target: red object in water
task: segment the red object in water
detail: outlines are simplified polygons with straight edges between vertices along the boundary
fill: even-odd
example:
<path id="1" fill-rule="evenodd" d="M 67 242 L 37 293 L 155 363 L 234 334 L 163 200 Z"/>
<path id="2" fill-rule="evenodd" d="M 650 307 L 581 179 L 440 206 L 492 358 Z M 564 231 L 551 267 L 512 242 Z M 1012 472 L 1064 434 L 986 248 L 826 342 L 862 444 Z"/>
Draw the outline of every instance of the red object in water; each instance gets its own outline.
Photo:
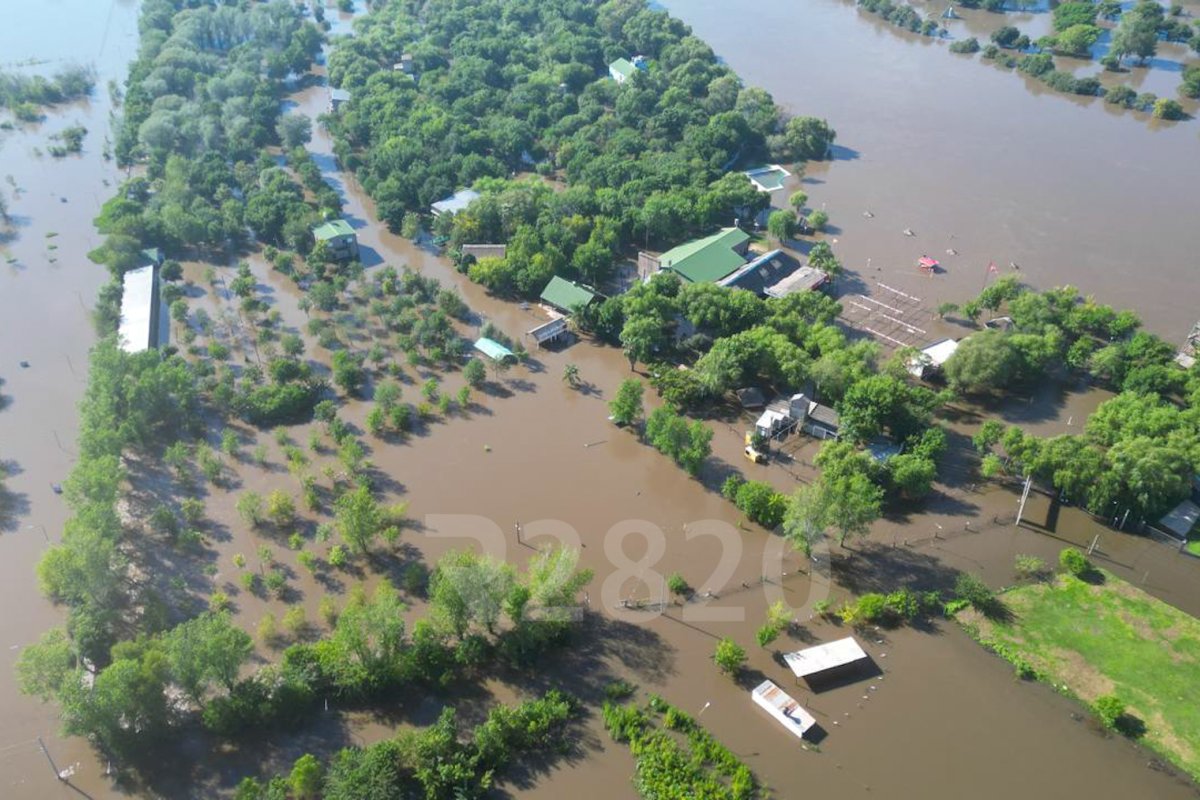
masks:
<path id="1" fill-rule="evenodd" d="M 918 259 L 918 267 L 924 270 L 932 270 L 940 266 L 938 261 L 927 256 L 923 256 Z"/>

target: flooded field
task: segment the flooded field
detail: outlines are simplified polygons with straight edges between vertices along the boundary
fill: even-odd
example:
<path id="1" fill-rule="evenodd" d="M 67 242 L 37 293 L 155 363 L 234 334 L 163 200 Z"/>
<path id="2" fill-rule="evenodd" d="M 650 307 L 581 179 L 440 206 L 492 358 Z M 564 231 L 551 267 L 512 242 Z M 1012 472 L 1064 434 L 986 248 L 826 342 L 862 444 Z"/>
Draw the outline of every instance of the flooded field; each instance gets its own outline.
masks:
<path id="1" fill-rule="evenodd" d="M 795 688 L 827 733 L 818 752 L 805 752 L 750 702 L 747 689 L 765 675 L 792 690 L 787 671 L 751 638 L 769 602 L 782 597 L 800 612 L 800 633 L 776 649 L 844 636 L 844 629 L 810 618 L 812 601 L 873 589 L 946 586 L 958 568 L 978 573 L 994 586 L 1009 582 L 1015 553 L 1053 556 L 1065 541 L 1086 545 L 1097 532 L 1104 565 L 1191 613 L 1200 613 L 1196 563 L 1155 543 L 1101 529 L 1080 512 L 1032 499 L 1028 517 L 1053 535 L 1012 527 L 1016 493 L 974 485 L 968 438 L 979 409 L 956 409 L 949 417 L 955 466 L 924 511 L 882 521 L 869 541 L 821 555 L 815 567 L 788 553 L 711 489 L 731 467 L 786 489 L 811 478 L 815 442 L 789 441 L 794 461 L 755 467 L 741 459 L 743 420 L 714 420 L 714 457 L 699 482 L 607 422 L 607 399 L 630 369 L 620 352 L 581 341 L 560 352 L 541 351 L 476 398 L 476 406 L 398 444 L 371 439 L 370 457 L 393 482 L 388 500 L 407 500 L 415 528 L 405 532 L 395 561 L 432 560 L 449 549 L 474 545 L 519 564 L 555 540 L 582 546 L 583 565 L 595 569 L 586 634 L 537 676 L 501 674 L 458 697 L 467 716 L 535 689 L 558 685 L 597 706 L 605 682 L 619 676 L 695 714 L 782 798 L 812 793 L 833 797 L 1195 797 L 1195 787 L 1157 767 L 1147 752 L 1096 730 L 1076 705 L 1043 686 L 1017 682 L 1007 664 L 985 652 L 951 624 L 862 636 L 880 675 L 818 694 Z M 1195 243 L 1175 207 L 1197 176 L 1195 128 L 1160 130 L 1026 92 L 1019 79 L 970 64 L 951 69 L 942 50 L 918 46 L 856 19 L 853 7 L 823 0 L 750 4 L 764 19 L 752 42 L 721 24 L 729 6 L 694 0 L 675 9 L 751 83 L 761 83 L 798 111 L 830 117 L 847 158 L 808 173 L 813 205 L 827 204 L 847 265 L 878 264 L 880 279 L 936 302 L 976 293 L 989 260 L 1014 261 L 1040 286 L 1072 280 L 1108 302 L 1135 307 L 1162 334 L 1190 326 L 1195 303 L 1169 288 L 1186 273 Z M 116 177 L 98 153 L 107 107 L 105 70 L 122 73 L 135 39 L 134 5 L 117 3 L 89 116 L 84 157 L 55 163 L 25 157 L 44 129 L 0 138 L 0 161 L 29 191 L 12 209 L 28 219 L 8 247 L 22 263 L 2 276 L 1 392 L 12 400 L 0 415 L 0 457 L 17 465 L 7 484 L 20 500 L 0 539 L 5 600 L 4 641 L 17 648 L 57 622 L 58 614 L 38 595 L 32 566 L 65 514 L 51 487 L 72 464 L 74 412 L 92 336 L 87 310 L 105 273 L 82 258 L 96 239 L 89 222 Z M 431 722 L 444 699 L 430 695 L 370 714 L 333 708 L 302 731 L 270 737 L 239 750 L 191 750 L 150 788 L 160 795 L 206 797 L 229 788 L 244 774 L 280 769 L 298 754 L 383 739 L 401 726 Z M 239 463 L 233 489 L 210 488 L 206 500 L 213 530 L 212 573 L 193 578 L 230 592 L 238 621 L 251 632 L 263 616 L 298 604 L 316 622 L 323 593 L 344 597 L 351 575 L 325 587 L 299 567 L 283 542 L 270 542 L 296 593 L 285 602 L 238 592 L 233 555 L 254 553 L 267 539 L 248 530 L 233 507 L 241 491 L 297 487 L 271 434 L 242 428 L 242 450 L 267 445 L 267 466 Z M 11 678 L 12 648 L 0 667 L 0 795 L 18 798 L 78 796 L 54 780 L 34 737 L 43 736 L 60 767 L 79 764 L 74 783 L 95 798 L 121 795 L 84 742 L 58 740 L 53 711 L 17 694 Z M 458 289 L 478 317 L 517 337 L 543 319 L 539 311 L 495 300 L 454 272 L 444 258 L 385 232 L 356 181 L 338 171 L 328 137 L 318 128 L 310 147 L 327 178 L 342 192 L 368 268 L 407 265 Z M 579 753 L 547 774 L 501 787 L 520 797 L 633 797 L 631 759 L 591 718 Z M 1000 408 L 999 415 L 1039 433 L 1070 430 L 1103 398 L 1082 388 Z M 716 599 L 655 612 L 621 609 L 620 601 L 660 601 L 662 576 L 675 571 Z M 252 256 L 254 273 L 287 327 L 303 326 L 299 289 Z M 715 640 L 731 635 L 752 653 L 744 686 L 722 677 L 710 661 Z M 1125 166 L 1119 178 L 1063 155 L 1099 146 L 1122 143 L 1141 167 Z M 917 254 L 959 248 L 949 273 L 931 281 L 906 270 Z M 944 125 L 923 86 L 945 83 L 945 105 L 971 95 L 974 116 L 961 106 Z M 188 263 L 199 306 L 219 307 L 223 293 L 204 282 L 205 264 Z M 313 117 L 325 109 L 327 90 L 318 84 L 296 94 L 293 107 Z M 1100 210 L 1095 180 L 1139 200 Z M 578 364 L 585 390 L 570 390 L 559 377 L 566 362 Z M 59 230 L 57 264 L 48 264 L 45 232 Z M 1111 241 L 1113 216 L 1141 230 Z M 362 428 L 367 408 L 347 405 L 346 420 Z M 791 75 L 776 74 L 780 53 L 793 53 Z M 1009 114 L 1023 141 L 1010 142 L 1002 122 Z M 1039 176 L 1037 186 L 1013 184 L 1016 174 Z M 309 431 L 301 425 L 288 432 L 301 445 Z M 1138 282 L 1123 280 L 1136 262 Z"/>

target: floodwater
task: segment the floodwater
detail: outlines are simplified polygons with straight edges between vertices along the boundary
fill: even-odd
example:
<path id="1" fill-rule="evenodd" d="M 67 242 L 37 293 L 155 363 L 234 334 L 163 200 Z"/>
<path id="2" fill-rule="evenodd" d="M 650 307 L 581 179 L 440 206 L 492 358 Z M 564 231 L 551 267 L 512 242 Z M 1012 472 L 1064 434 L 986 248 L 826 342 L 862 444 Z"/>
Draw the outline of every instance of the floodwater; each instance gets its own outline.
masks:
<path id="1" fill-rule="evenodd" d="M 1151 754 L 1094 730 L 1072 703 L 1046 687 L 1014 681 L 1010 668 L 949 625 L 860 636 L 879 672 L 875 677 L 817 694 L 793 685 L 788 672 L 752 642 L 769 602 L 782 597 L 798 610 L 798 637 L 775 644 L 779 650 L 845 635 L 844 629 L 810 618 L 811 602 L 865 589 L 947 585 L 957 568 L 980 572 L 993 586 L 1009 582 L 1016 552 L 1052 557 L 1065 540 L 1084 544 L 1101 531 L 1101 562 L 1194 614 L 1196 563 L 1150 541 L 1102 531 L 1080 514 L 1031 501 L 1030 516 L 1053 535 L 1010 525 L 1016 494 L 970 485 L 967 432 L 979 422 L 967 408 L 952 418 L 952 446 L 963 471 L 951 474 L 928 510 L 882 522 L 869 541 L 819 556 L 816 566 L 780 552 L 779 540 L 739 520 L 737 512 L 710 489 L 732 467 L 786 489 L 812 476 L 813 443 L 789 445 L 796 460 L 754 468 L 741 459 L 741 420 L 715 421 L 714 456 L 700 483 L 606 421 L 606 400 L 630 369 L 619 351 L 579 342 L 560 352 L 541 352 L 476 397 L 470 413 L 437 422 L 400 444 L 366 440 L 372 461 L 392 480 L 388 500 L 408 500 L 415 526 L 405 532 L 392 566 L 472 545 L 522 565 L 540 547 L 559 541 L 581 545 L 583 565 L 594 569 L 586 634 L 536 676 L 497 674 L 463 698 L 466 716 L 549 686 L 565 687 L 596 707 L 605 681 L 619 676 L 695 714 L 782 798 L 814 793 L 830 797 L 1195 797 L 1192 784 L 1149 766 Z M 2 539 L 6 607 L 24 610 L 2 622 L 10 644 L 30 642 L 58 617 L 37 595 L 31 567 L 44 544 L 39 523 L 55 538 L 64 512 L 48 485 L 69 470 L 74 437 L 72 404 L 81 390 L 83 355 L 92 337 L 85 313 L 73 332 L 64 318 L 42 338 L 12 336 L 10 319 L 41 320 L 30 307 L 49 301 L 68 283 L 89 303 L 103 277 L 81 257 L 95 237 L 88 224 L 94 205 L 79 219 L 79 254 L 69 278 L 31 268 L 5 277 L 3 365 L 26 357 L 29 371 L 4 370 L 11 405 L 0 414 L 2 453 L 25 470 L 8 481 L 29 503 Z M 212 574 L 188 576 L 205 588 L 229 591 L 238 620 L 252 632 L 261 616 L 301 605 L 314 623 L 324 591 L 342 597 L 354 578 L 341 573 L 327 586 L 309 578 L 283 543 L 249 532 L 232 507 L 241 491 L 283 487 L 299 494 L 269 433 L 242 429 L 244 451 L 266 443 L 269 466 L 237 465 L 233 488 L 207 488 Z M 379 740 L 402 726 L 431 722 L 444 698 L 416 697 L 373 714 L 331 708 L 302 731 L 268 737 L 241 752 L 189 747 L 188 761 L 151 789 L 162 796 L 210 796 L 250 772 L 278 771 L 301 752 Z M 835 105 L 829 96 L 825 114 L 861 159 L 835 163 L 809 191 L 847 230 L 836 235 L 849 262 L 851 241 L 861 238 L 897 263 L 910 261 L 900 227 L 922 230 L 923 203 L 894 203 L 877 193 L 864 200 L 839 185 L 844 171 L 863 193 L 864 163 L 888 163 L 901 148 L 871 132 L 858 101 Z M 388 233 L 374 222 L 373 207 L 353 179 L 337 171 L 328 137 L 318 129 L 311 147 L 323 171 L 342 191 L 368 267 L 406 264 L 459 289 L 473 310 L 515 337 L 542 321 L 540 312 L 489 298 L 433 254 Z M 632 797 L 632 760 L 624 747 L 612 744 L 593 715 L 575 757 L 503 787 L 508 794 L 532 797 Z M 55 783 L 32 737 L 54 733 L 53 712 L 19 696 L 1 673 L 0 782 L 5 797 L 73 796 Z M 808 753 L 750 702 L 748 688 L 768 676 L 808 704 L 828 736 Z M 233 554 L 253 555 L 265 541 L 291 575 L 295 595 L 281 602 L 237 591 Z M 1075 424 L 1098 401 L 1096 394 L 1073 392 L 1000 409 L 1005 418 L 1045 433 Z M 75 783 L 94 798 L 120 795 L 83 742 L 45 739 L 57 761 L 80 765 Z M 664 613 L 620 609 L 621 601 L 659 601 L 662 577 L 676 571 L 715 600 L 672 606 Z M 251 257 L 264 294 L 290 327 L 304 321 L 292 283 Z M 750 651 L 750 677 L 740 686 L 719 675 L 710 659 L 716 638 L 729 635 Z M 44 202 L 10 248 L 32 262 L 45 246 L 39 224 L 61 226 L 74 195 L 62 211 Z M 759 50 L 699 27 L 703 3 L 678 9 L 740 72 Z M 844 12 L 843 42 L 874 36 L 850 8 L 819 0 L 811 13 Z M 885 30 L 876 45 L 898 65 L 916 48 Z M 325 92 L 319 85 L 298 93 L 295 107 L 313 116 L 324 110 Z M 201 264 L 185 265 L 202 297 L 194 302 L 215 309 L 222 296 L 207 289 Z M 59 186 L 93 186 L 102 200 L 103 162 L 90 153 L 95 179 L 75 175 Z M 566 362 L 578 364 L 586 390 L 570 390 L 559 379 Z M 31 382 L 59 353 L 72 354 L 74 367 Z M 833 198 L 874 209 L 874 220 L 836 210 Z M 420 376 L 409 369 L 403 400 L 417 402 Z M 896 217 L 896 242 L 867 227 Z M 342 413 L 361 428 L 367 407 L 352 403 Z M 935 281 L 947 293 L 962 278 L 953 270 Z M 785 87 L 748 73 L 787 102 Z M 879 129 L 919 128 L 917 117 Z M 14 161 L 11 138 L 0 152 L 6 166 Z M 984 213 L 997 213 L 990 195 L 979 196 Z M 313 455 L 313 475 L 333 458 Z M 449 375 L 444 390 L 457 391 L 462 377 Z M 1131 120 L 1122 120 L 1141 136 L 1155 136 Z M 937 200 L 950 213 L 956 202 L 948 195 Z M 1025 94 L 1028 108 L 1048 100 Z M 67 452 L 51 446 L 56 429 Z M 303 446 L 307 429 L 289 431 Z M 831 558 L 836 587 L 827 583 Z M 989 70 L 965 65 L 970 76 Z"/>
<path id="2" fill-rule="evenodd" d="M 838 131 L 834 161 L 809 167 L 804 187 L 812 207 L 828 211 L 840 259 L 869 287 L 879 280 L 923 298 L 931 308 L 944 301 L 961 302 L 980 291 L 993 261 L 1003 273 L 1018 265 L 1023 279 L 1042 288 L 1070 283 L 1108 303 L 1138 311 L 1151 331 L 1180 342 L 1197 318 L 1196 270 L 1200 238 L 1189 203 L 1200 176 L 1200 122 L 1152 123 L 1145 116 L 1115 112 L 1099 98 L 1070 98 L 976 59 L 957 57 L 926 37 L 905 34 L 844 0 L 751 0 L 737 5 L 737 25 L 730 25 L 731 5 L 717 0 L 673 0 L 662 4 L 689 24 L 750 85 L 764 86 L 789 112 L 826 118 Z M 915 274 L 914 261 L 924 253 L 940 259 L 947 272 L 931 280 Z M 1160 96 L 1175 97 L 1179 68 L 1163 63 L 1170 80 L 1146 79 Z M 974 23 L 973 36 L 1003 24 L 999 16 L 980 11 L 968 15 L 986 22 L 951 23 L 951 28 Z"/>
<path id="3" fill-rule="evenodd" d="M 56 710 L 17 693 L 12 669 L 20 648 L 61 622 L 61 615 L 39 593 L 33 567 L 50 540 L 57 540 L 67 513 L 64 501 L 50 488 L 68 474 L 75 458 L 76 406 L 86 380 L 87 352 L 95 338 L 90 313 L 99 287 L 107 280 L 107 272 L 87 260 L 85 254 L 100 242 L 91 222 L 120 177 L 117 168 L 101 156 L 109 129 L 109 79 L 123 83 L 137 44 L 137 1 L 41 0 L 36 3 L 7 3 L 0 31 L 0 68 L 51 73 L 72 62 L 94 65 L 99 77 L 90 99 L 50 109 L 44 122 L 0 133 L 0 187 L 15 223 L 0 239 L 0 393 L 0 459 L 7 471 L 5 512 L 0 521 L 0 663 L 0 794 L 6 798 L 79 796 L 57 781 L 35 738 L 41 736 L 59 769 L 76 769 L 79 781 L 100 786 L 102 767 L 83 740 L 59 738 Z M 82 154 L 57 160 L 45 154 L 49 134 L 78 122 L 88 129 Z"/>

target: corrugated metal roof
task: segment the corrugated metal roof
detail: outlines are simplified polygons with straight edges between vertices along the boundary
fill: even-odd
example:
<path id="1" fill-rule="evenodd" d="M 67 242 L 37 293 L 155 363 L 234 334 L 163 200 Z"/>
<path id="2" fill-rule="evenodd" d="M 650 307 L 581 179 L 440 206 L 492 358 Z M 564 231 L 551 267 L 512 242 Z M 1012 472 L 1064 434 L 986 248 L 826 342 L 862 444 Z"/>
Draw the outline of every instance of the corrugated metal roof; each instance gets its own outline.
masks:
<path id="1" fill-rule="evenodd" d="M 553 276 L 540 295 L 542 301 L 565 312 L 569 313 L 580 307 L 586 306 L 595 299 L 595 293 L 588 289 L 558 276 Z"/>
<path id="2" fill-rule="evenodd" d="M 784 659 L 797 677 L 808 677 L 818 673 L 867 659 L 867 654 L 852 636 L 795 652 L 785 654 Z"/>
<path id="3" fill-rule="evenodd" d="M 637 69 L 633 63 L 624 58 L 619 58 L 609 65 L 610 73 L 618 74 L 628 79 Z"/>
<path id="4" fill-rule="evenodd" d="M 506 245 L 502 244 L 464 244 L 461 251 L 463 257 L 471 256 L 477 259 L 488 258 L 506 258 Z"/>
<path id="5" fill-rule="evenodd" d="M 313 237 L 319 241 L 328 240 L 349 235 L 354 235 L 354 231 L 351 225 L 343 219 L 336 219 L 327 221 L 313 228 Z"/>
<path id="6" fill-rule="evenodd" d="M 465 189 L 459 191 L 447 198 L 432 204 L 432 211 L 435 216 L 447 212 L 456 213 L 467 208 L 472 201 L 480 197 L 479 193 L 470 189 Z"/>
<path id="7" fill-rule="evenodd" d="M 155 289 L 157 267 L 153 266 L 146 266 L 125 272 L 122 282 L 123 286 L 119 334 L 121 348 L 128 353 L 141 352 L 155 346 L 156 338 L 154 305 L 157 301 Z"/>
<path id="8" fill-rule="evenodd" d="M 495 361 L 503 361 L 516 360 L 515 354 L 505 346 L 489 338 L 483 337 L 474 342 L 474 348 Z"/>
<path id="9" fill-rule="evenodd" d="M 739 228 L 730 227 L 710 236 L 683 244 L 664 253 L 659 258 L 660 265 L 675 272 L 685 279 L 693 283 L 718 281 L 744 265 L 747 260 L 734 249 L 748 242 L 751 237 Z"/>

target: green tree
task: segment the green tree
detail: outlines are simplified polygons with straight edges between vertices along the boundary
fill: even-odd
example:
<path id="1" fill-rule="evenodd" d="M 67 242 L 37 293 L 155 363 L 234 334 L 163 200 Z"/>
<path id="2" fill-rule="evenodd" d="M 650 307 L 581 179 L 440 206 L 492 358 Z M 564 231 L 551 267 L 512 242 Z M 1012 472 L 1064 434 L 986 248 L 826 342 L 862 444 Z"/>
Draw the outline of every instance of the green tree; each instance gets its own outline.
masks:
<path id="1" fill-rule="evenodd" d="M 454 551 L 442 557 L 430 578 L 430 604 L 432 617 L 439 626 L 461 639 L 474 627 L 480 627 L 494 633 L 506 601 L 517 583 L 511 566 L 498 560 L 465 551 Z"/>
<path id="2" fill-rule="evenodd" d="M 730 638 L 723 638 L 717 643 L 714 655 L 714 661 L 722 673 L 733 676 L 740 672 L 747 658 L 745 650 Z"/>
<path id="3" fill-rule="evenodd" d="M 466 365 L 463 372 L 465 380 L 470 387 L 476 389 L 480 388 L 486 379 L 486 370 L 483 364 L 478 359 L 472 358 Z"/>
<path id="4" fill-rule="evenodd" d="M 957 392 L 973 394 L 990 392 L 1006 387 L 1021 376 L 1021 357 L 1012 345 L 1012 339 L 1002 332 L 989 330 L 977 333 L 963 340 L 944 365 L 943 370 L 949 385 Z"/>
<path id="5" fill-rule="evenodd" d="M 789 119 L 785 126 L 783 136 L 792 157 L 797 160 L 822 160 L 828 157 L 833 143 L 836 138 L 836 132 L 823 120 L 802 116 Z"/>
<path id="6" fill-rule="evenodd" d="M 306 115 L 298 114 L 287 114 L 280 117 L 276 130 L 284 147 L 288 150 L 305 145 L 311 140 L 312 132 L 311 121 Z"/>
<path id="7" fill-rule="evenodd" d="M 345 493 L 335 501 L 335 512 L 338 528 L 343 538 L 353 551 L 361 555 L 367 553 L 383 524 L 383 515 L 368 486 L 360 486 Z"/>
<path id="8" fill-rule="evenodd" d="M 642 398 L 644 393 L 644 385 L 638 380 L 633 378 L 622 381 L 614 398 L 609 404 L 609 408 L 613 421 L 620 425 L 632 425 L 642 418 L 643 412 Z"/>
<path id="9" fill-rule="evenodd" d="M 338 350 L 332 354 L 331 365 L 333 382 L 347 394 L 358 395 L 367 376 L 362 365 L 362 357 L 351 353 L 345 350 Z"/>
<path id="10" fill-rule="evenodd" d="M 797 222 L 796 212 L 789 209 L 772 211 L 768 218 L 767 228 L 770 235 L 780 242 L 791 239 L 795 233 Z"/>
<path id="11" fill-rule="evenodd" d="M 320 762 L 312 754 L 305 754 L 295 762 L 289 775 L 288 782 L 292 797 L 298 800 L 316 800 L 321 797 L 321 792 L 323 772 Z"/>
<path id="12" fill-rule="evenodd" d="M 195 703 L 203 705 L 204 695 L 209 685 L 214 682 L 231 691 L 238 678 L 239 671 L 253 651 L 253 641 L 246 632 L 233 625 L 227 612 L 217 613 L 209 612 L 175 627 L 164 636 L 164 647 L 172 680 L 180 686 Z"/>

